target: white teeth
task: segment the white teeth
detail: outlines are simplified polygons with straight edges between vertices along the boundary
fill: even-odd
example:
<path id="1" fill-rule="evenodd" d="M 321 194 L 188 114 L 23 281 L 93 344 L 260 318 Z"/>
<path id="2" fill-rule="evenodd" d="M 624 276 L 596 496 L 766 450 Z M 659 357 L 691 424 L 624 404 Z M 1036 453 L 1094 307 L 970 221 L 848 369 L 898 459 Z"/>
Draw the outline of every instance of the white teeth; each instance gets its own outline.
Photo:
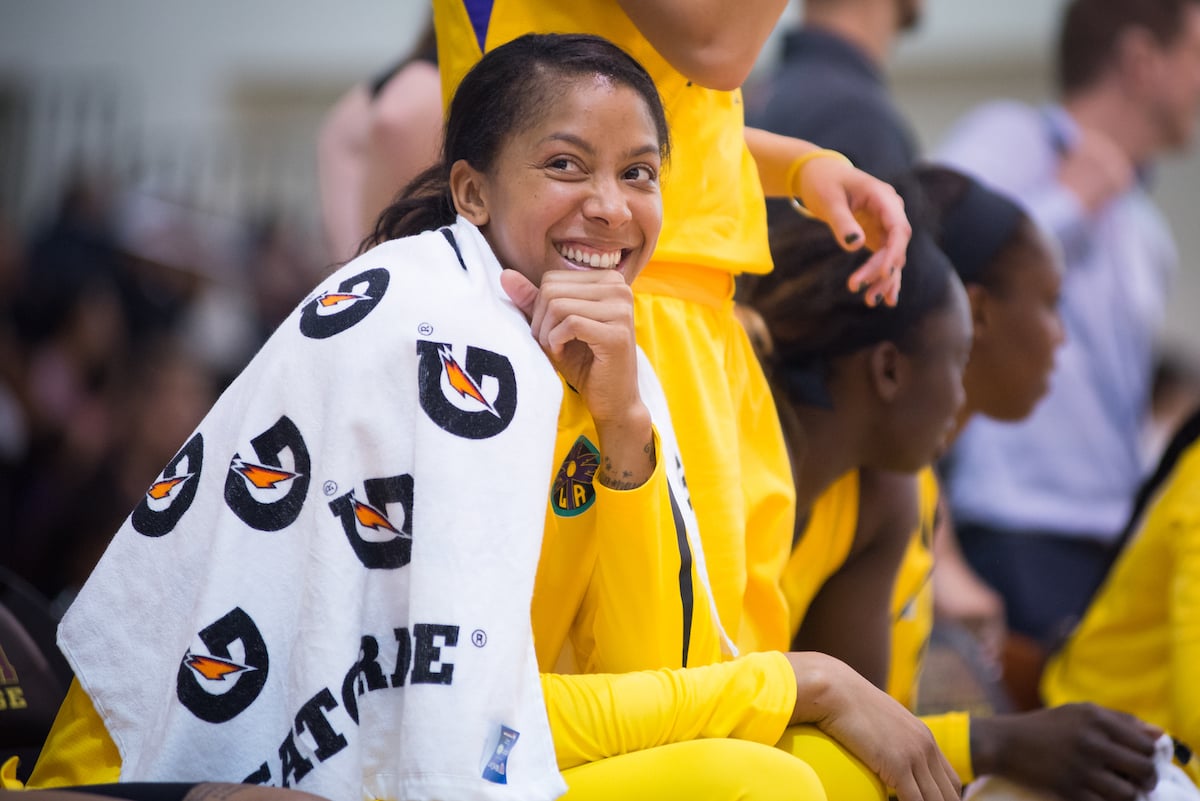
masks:
<path id="1" fill-rule="evenodd" d="M 561 248 L 559 252 L 565 258 L 582 266 L 587 266 L 592 268 L 609 269 L 617 266 L 621 259 L 621 250 L 603 253 L 585 253 L 579 249 L 570 246 Z"/>

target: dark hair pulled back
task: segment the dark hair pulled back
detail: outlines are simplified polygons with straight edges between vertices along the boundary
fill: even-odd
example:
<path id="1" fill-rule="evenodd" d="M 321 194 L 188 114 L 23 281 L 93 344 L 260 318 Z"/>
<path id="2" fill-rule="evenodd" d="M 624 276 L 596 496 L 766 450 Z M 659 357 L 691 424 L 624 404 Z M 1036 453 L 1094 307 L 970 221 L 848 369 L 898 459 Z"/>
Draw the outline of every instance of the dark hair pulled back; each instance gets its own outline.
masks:
<path id="1" fill-rule="evenodd" d="M 751 287 L 747 301 L 759 312 L 772 338 L 767 367 L 773 381 L 795 401 L 820 406 L 830 406 L 826 383 L 837 359 L 882 342 L 892 342 L 905 353 L 915 350 L 919 325 L 928 315 L 945 307 L 955 277 L 950 263 L 915 219 L 913 235 L 908 247 L 899 302 L 895 307 L 866 305 L 861 294 L 849 291 L 848 277 L 869 258 L 869 251 L 845 252 L 825 224 L 798 216 L 786 219 L 771 230 L 771 250 L 776 268 Z"/>
<path id="2" fill-rule="evenodd" d="M 449 187 L 450 168 L 461 159 L 483 173 L 489 171 L 507 138 L 537 123 L 548 108 L 574 88 L 570 79 L 596 75 L 641 95 L 655 123 L 662 159 L 669 155 L 669 137 L 664 109 L 652 78 L 639 63 L 615 45 L 600 37 L 583 34 L 526 34 L 489 52 L 467 73 L 455 93 L 448 109 L 440 161 L 413 179 L 379 217 L 373 232 L 365 239 L 360 251 L 381 243 L 453 223 L 456 213 Z"/>

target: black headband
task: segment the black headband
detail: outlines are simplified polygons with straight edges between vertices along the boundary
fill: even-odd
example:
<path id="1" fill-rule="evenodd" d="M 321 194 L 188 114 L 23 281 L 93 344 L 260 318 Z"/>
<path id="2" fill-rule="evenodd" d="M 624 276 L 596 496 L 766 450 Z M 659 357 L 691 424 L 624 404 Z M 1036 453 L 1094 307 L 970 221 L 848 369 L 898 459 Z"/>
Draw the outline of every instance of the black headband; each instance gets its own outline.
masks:
<path id="1" fill-rule="evenodd" d="M 967 189 L 959 200 L 947 208 L 942 218 L 940 242 L 941 248 L 964 283 L 982 283 L 984 274 L 1000 251 L 1011 239 L 1025 214 L 1019 206 L 1007 197 L 987 188 L 977 181 L 971 180 Z"/>

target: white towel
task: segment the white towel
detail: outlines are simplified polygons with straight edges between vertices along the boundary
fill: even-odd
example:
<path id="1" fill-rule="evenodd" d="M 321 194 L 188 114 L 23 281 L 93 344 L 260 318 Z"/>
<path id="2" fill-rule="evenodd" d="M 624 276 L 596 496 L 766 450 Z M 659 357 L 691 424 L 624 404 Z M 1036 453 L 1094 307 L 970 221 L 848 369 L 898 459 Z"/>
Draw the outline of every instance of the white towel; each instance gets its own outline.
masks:
<path id="1" fill-rule="evenodd" d="M 336 799 L 552 799 L 566 790 L 555 764 L 532 643 L 529 607 L 542 530 L 562 385 L 499 284 L 500 267 L 479 232 L 462 218 L 449 228 L 382 245 L 342 267 L 296 309 L 220 399 L 122 527 L 60 627 L 60 644 L 121 753 L 123 780 L 229 780 L 293 786 Z"/>

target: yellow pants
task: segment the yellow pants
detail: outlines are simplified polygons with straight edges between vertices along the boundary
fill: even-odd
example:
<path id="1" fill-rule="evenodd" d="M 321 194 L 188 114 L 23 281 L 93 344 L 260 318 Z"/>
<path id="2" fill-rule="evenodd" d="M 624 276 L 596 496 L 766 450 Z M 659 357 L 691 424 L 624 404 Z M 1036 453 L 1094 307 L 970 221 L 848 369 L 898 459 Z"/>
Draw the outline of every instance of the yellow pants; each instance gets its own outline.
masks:
<path id="1" fill-rule="evenodd" d="M 642 801 L 785 801 L 882 801 L 888 796 L 877 778 L 859 761 L 833 741 L 812 727 L 801 726 L 789 729 L 775 748 L 744 740 L 704 739 L 677 743 L 592 762 L 562 772 L 569 789 L 563 801 Z"/>

